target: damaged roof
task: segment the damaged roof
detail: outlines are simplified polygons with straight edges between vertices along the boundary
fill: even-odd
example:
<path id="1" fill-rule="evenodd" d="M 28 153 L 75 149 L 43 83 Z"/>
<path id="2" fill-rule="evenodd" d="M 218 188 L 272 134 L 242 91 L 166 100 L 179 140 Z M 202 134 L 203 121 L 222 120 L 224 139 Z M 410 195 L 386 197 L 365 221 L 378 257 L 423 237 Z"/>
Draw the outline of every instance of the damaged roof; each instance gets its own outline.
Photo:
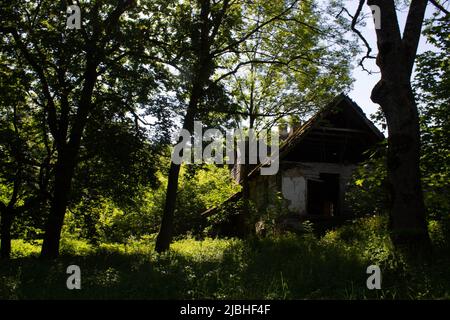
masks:
<path id="1" fill-rule="evenodd" d="M 312 117 L 301 126 L 293 130 L 286 139 L 282 142 L 280 146 L 278 159 L 282 160 L 297 146 L 302 142 L 313 129 L 321 128 L 326 129 L 325 127 L 320 127 L 321 121 L 332 114 L 339 114 L 343 108 L 346 108 L 355 114 L 370 135 L 373 141 L 381 141 L 384 139 L 384 135 L 379 130 L 365 115 L 361 108 L 345 94 L 340 94 L 329 104 Z M 260 171 L 261 167 L 269 163 L 265 162 L 256 166 L 249 174 L 249 177 L 253 177 L 256 173 Z M 351 130 L 347 130 L 356 132 L 358 130 Z"/>

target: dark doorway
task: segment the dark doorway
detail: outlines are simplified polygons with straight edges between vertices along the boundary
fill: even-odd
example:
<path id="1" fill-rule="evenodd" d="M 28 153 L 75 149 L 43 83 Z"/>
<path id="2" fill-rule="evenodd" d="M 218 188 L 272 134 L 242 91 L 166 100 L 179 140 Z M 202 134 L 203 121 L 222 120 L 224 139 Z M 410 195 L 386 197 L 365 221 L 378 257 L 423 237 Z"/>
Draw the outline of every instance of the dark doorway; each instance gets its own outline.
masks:
<path id="1" fill-rule="evenodd" d="M 333 216 L 339 215 L 339 174 L 320 173 L 320 180 L 308 180 L 307 185 L 307 206 L 308 214 L 314 215 Z"/>

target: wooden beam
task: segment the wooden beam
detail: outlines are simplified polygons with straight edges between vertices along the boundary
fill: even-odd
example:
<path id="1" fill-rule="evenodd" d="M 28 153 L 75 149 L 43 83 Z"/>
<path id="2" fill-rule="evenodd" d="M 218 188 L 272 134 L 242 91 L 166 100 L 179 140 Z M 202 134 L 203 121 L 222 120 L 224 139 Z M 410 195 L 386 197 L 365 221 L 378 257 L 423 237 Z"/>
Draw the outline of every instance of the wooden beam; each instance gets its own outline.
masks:
<path id="1" fill-rule="evenodd" d="M 312 131 L 318 130 L 317 131 L 321 130 L 326 131 L 331 131 L 349 133 L 362 133 L 367 134 L 368 132 L 364 130 L 355 129 L 343 128 L 337 128 L 318 126 L 320 127 L 314 128 L 316 129 Z"/>

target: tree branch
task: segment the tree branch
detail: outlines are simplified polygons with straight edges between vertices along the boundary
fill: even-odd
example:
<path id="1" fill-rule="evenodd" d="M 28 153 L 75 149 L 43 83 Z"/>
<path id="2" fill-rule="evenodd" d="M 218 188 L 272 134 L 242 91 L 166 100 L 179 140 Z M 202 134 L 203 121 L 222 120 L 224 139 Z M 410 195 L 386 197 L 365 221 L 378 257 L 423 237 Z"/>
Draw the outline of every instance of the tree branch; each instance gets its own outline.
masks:
<path id="1" fill-rule="evenodd" d="M 289 67 L 292 62 L 297 60 L 301 60 L 302 59 L 311 62 L 316 62 L 304 55 L 298 55 L 293 57 L 286 61 L 283 61 L 275 59 L 270 60 L 254 59 L 249 60 L 238 63 L 234 69 L 224 74 L 215 80 L 214 79 L 214 83 L 217 83 L 229 76 L 237 73 L 241 67 L 251 64 L 251 65 L 256 64 L 275 64 L 287 66 Z"/>
<path id="2" fill-rule="evenodd" d="M 372 49 L 370 45 L 367 40 L 362 34 L 356 27 L 357 21 L 361 13 L 365 0 L 360 0 L 355 14 L 353 15 L 352 16 L 346 8 L 342 8 L 342 9 L 337 16 L 338 17 L 344 10 L 351 19 L 352 17 L 351 30 L 356 33 L 358 37 L 362 40 L 367 50 L 365 56 L 360 60 L 359 65 L 365 71 L 370 74 L 373 72 L 364 67 L 364 61 L 367 59 L 376 59 L 376 57 L 371 55 Z"/>
<path id="3" fill-rule="evenodd" d="M 295 0 L 289 7 L 273 17 L 258 25 L 252 30 L 240 39 L 230 44 L 224 48 L 216 50 L 211 53 L 211 55 L 215 57 L 222 54 L 227 51 L 233 48 L 234 48 L 248 39 L 262 28 L 265 26 L 282 17 L 291 10 L 297 4 L 299 0 Z"/>
<path id="4" fill-rule="evenodd" d="M 407 58 L 407 66 L 409 75 L 411 75 L 414 64 L 415 59 L 419 42 L 427 4 L 428 0 L 413 0 L 410 5 L 406 23 L 402 39 L 402 44 L 404 52 Z"/>
<path id="5" fill-rule="evenodd" d="M 46 77 L 43 69 L 39 65 L 34 58 L 22 41 L 20 36 L 17 31 L 14 29 L 10 30 L 13 37 L 20 51 L 35 72 L 37 74 L 43 88 L 44 95 L 47 101 L 47 102 L 44 106 L 46 111 L 48 115 L 48 121 L 50 130 L 55 140 L 59 143 L 59 138 L 57 124 L 57 116 L 55 104 L 50 92 L 50 88 Z"/>
<path id="6" fill-rule="evenodd" d="M 435 7 L 447 15 L 450 15 L 450 12 L 441 5 L 438 1 L 434 0 L 429 0 Z"/>

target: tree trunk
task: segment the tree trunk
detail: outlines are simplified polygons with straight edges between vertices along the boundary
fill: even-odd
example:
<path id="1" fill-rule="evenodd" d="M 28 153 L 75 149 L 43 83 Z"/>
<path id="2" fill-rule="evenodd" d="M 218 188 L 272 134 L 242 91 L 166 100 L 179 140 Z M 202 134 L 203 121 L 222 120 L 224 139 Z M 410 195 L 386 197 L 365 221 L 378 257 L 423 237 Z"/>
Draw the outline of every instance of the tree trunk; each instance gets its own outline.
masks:
<path id="1" fill-rule="evenodd" d="M 62 227 L 71 189 L 71 185 L 74 172 L 75 160 L 76 155 L 72 152 L 63 151 L 58 154 L 58 159 L 56 165 L 55 174 L 54 191 L 51 203 L 50 213 L 47 222 L 41 254 L 41 258 L 45 258 L 50 259 L 58 257 L 59 253 L 59 247 Z"/>
<path id="2" fill-rule="evenodd" d="M 170 244 L 172 240 L 174 214 L 177 195 L 178 185 L 178 181 L 180 169 L 180 165 L 171 162 L 168 177 L 168 184 L 166 194 L 165 205 L 159 234 L 157 235 L 155 250 L 159 253 L 163 252 L 169 249 Z"/>
<path id="3" fill-rule="evenodd" d="M 388 207 L 390 222 L 391 239 L 396 249 L 417 256 L 430 252 L 431 244 L 428 233 L 425 217 L 425 208 L 420 178 L 420 137 L 418 112 L 411 85 L 411 79 L 427 3 L 427 0 L 413 0 L 410 5 L 406 24 L 402 35 L 399 27 L 394 0 L 368 0 L 368 4 L 379 6 L 381 13 L 381 27 L 376 29 L 378 50 L 377 63 L 381 72 L 381 80 L 373 89 L 371 97 L 372 101 L 380 105 L 386 118 L 388 128 L 387 181 L 389 200 Z"/>
<path id="4" fill-rule="evenodd" d="M 70 132 L 68 142 L 66 140 L 68 125 L 68 110 L 67 106 L 65 112 L 61 117 L 56 135 L 58 154 L 55 170 L 55 177 L 53 195 L 51 202 L 50 214 L 47 223 L 41 253 L 41 258 L 53 259 L 59 256 L 59 245 L 64 218 L 68 203 L 71 190 L 72 180 L 77 162 L 77 158 L 80 148 L 83 132 L 92 108 L 92 97 L 97 78 L 97 67 L 99 64 L 100 58 L 93 53 L 99 48 L 88 48 L 88 54 L 84 76 L 84 83 L 75 119 Z"/>
<path id="5" fill-rule="evenodd" d="M 243 177 L 242 182 L 242 193 L 243 207 L 242 213 L 238 216 L 237 225 L 237 237 L 243 238 L 248 235 L 247 231 L 248 231 L 247 225 L 250 218 L 250 186 L 248 177 L 249 171 L 250 166 L 247 161 L 241 166 L 241 173 Z"/>
<path id="6" fill-rule="evenodd" d="M 172 162 L 171 163 L 168 175 L 168 182 L 164 210 L 162 218 L 160 230 L 155 243 L 155 250 L 159 253 L 163 252 L 169 249 L 172 240 L 173 228 L 174 213 L 176 205 L 178 186 L 179 174 L 181 166 Z M 200 85 L 194 85 L 194 86 L 191 92 L 191 98 L 189 103 L 184 121 L 183 128 L 192 134 L 194 127 L 194 114 L 201 96 L 202 90 Z M 183 151 L 181 151 L 180 156 L 183 157 Z"/>
<path id="7" fill-rule="evenodd" d="M 9 259 L 11 252 L 11 227 L 13 219 L 13 210 L 7 207 L 2 209 L 1 216 L 1 221 L 0 234 L 1 232 L 0 241 L 0 259 Z"/>
<path id="8" fill-rule="evenodd" d="M 242 238 L 248 235 L 249 230 L 248 225 L 251 219 L 250 214 L 251 214 L 250 205 L 250 182 L 248 176 L 251 170 L 250 159 L 250 144 L 256 141 L 250 141 L 250 139 L 244 138 L 245 140 L 244 147 L 245 145 L 245 155 L 244 162 L 241 166 L 241 174 L 242 178 L 241 182 L 242 186 L 242 196 L 243 204 L 242 213 L 238 216 L 237 223 L 237 235 Z M 254 108 L 253 97 L 253 85 L 251 90 L 250 105 L 250 109 L 249 130 L 254 130 L 254 126 L 255 118 L 253 115 Z"/>
<path id="9" fill-rule="evenodd" d="M 428 252 L 431 246 L 425 218 L 425 209 L 421 185 L 419 164 L 420 154 L 420 137 L 418 113 L 411 87 L 408 83 L 389 86 L 383 79 L 374 89 L 372 93 L 372 100 L 380 104 L 387 120 L 389 135 L 388 140 L 387 163 L 387 183 L 389 198 L 388 208 L 390 220 L 391 239 L 396 249 L 405 249 L 409 252 L 417 251 Z"/>

